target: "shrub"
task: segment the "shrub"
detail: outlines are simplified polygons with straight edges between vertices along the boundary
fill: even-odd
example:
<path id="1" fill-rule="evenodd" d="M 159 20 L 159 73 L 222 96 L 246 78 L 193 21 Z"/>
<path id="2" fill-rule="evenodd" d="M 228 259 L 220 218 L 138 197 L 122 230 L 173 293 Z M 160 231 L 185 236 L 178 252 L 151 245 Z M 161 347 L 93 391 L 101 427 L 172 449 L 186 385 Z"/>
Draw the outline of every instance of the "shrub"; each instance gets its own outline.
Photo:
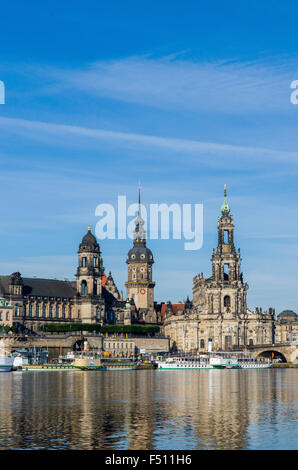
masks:
<path id="1" fill-rule="evenodd" d="M 148 335 L 153 335 L 160 331 L 160 327 L 153 325 L 105 325 L 82 323 L 47 323 L 40 326 L 38 331 L 47 332 L 71 332 L 80 331 L 78 332 L 86 331 L 106 334 L 127 333 L 133 334 Z"/>

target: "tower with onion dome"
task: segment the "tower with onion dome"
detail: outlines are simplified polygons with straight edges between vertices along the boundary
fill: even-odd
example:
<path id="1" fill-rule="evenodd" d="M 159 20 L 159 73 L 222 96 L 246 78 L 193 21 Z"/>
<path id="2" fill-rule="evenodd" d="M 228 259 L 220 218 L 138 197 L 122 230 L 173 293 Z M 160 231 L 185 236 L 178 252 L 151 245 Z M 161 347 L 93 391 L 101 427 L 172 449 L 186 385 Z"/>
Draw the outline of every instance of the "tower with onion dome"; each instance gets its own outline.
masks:
<path id="1" fill-rule="evenodd" d="M 136 307 L 140 312 L 144 320 L 150 321 L 150 312 L 154 312 L 154 290 L 155 282 L 152 281 L 152 266 L 154 262 L 153 255 L 150 249 L 146 245 L 146 232 L 144 228 L 144 221 L 141 215 L 141 207 L 140 184 L 139 186 L 138 215 L 135 221 L 135 228 L 134 233 L 133 248 L 129 250 L 126 261 L 128 265 L 128 280 L 125 284 L 127 289 L 127 298 L 133 299 Z"/>
<path id="2" fill-rule="evenodd" d="M 78 264 L 76 278 L 77 291 L 81 297 L 88 297 L 101 296 L 102 292 L 102 285 L 101 280 L 104 273 L 104 269 L 102 263 L 100 248 L 95 237 L 91 232 L 91 228 L 89 224 L 87 233 L 83 238 L 79 246 L 78 255 Z"/>

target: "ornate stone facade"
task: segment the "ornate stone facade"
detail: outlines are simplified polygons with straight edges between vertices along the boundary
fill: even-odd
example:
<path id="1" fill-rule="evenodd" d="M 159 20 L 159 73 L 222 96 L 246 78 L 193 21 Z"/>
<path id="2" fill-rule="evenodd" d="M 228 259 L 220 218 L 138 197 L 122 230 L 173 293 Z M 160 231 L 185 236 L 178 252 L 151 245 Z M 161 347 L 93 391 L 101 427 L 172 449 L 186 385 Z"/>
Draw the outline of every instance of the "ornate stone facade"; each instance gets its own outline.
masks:
<path id="1" fill-rule="evenodd" d="M 218 238 L 217 249 L 212 251 L 212 275 L 206 278 L 202 272 L 193 278 L 193 301 L 172 305 L 171 302 L 158 304 L 154 300 L 154 289 L 155 283 L 152 279 L 152 268 L 154 261 L 152 252 L 146 245 L 146 234 L 141 213 L 140 190 L 139 188 L 139 209 L 135 224 L 133 247 L 128 253 L 126 261 L 128 266 L 127 299 L 120 295 L 111 273 L 105 274 L 100 248 L 89 227 L 79 246 L 78 253 L 78 263 L 75 281 L 33 278 L 23 278 L 19 272 L 15 272 L 8 276 L 0 276 L 0 294 L 2 298 L 0 308 L 0 324 L 31 329 L 37 331 L 39 326 L 47 322 L 77 322 L 106 324 L 130 324 L 139 322 L 163 324 L 163 331 L 170 339 L 172 348 L 184 351 L 206 351 L 211 344 L 214 350 L 237 349 L 246 346 L 268 345 L 298 340 L 298 315 L 291 311 L 283 311 L 276 320 L 274 308 L 263 312 L 261 308 L 249 309 L 246 300 L 248 285 L 242 280 L 240 248 L 237 252 L 234 243 L 234 220 L 227 202 L 226 188 L 224 192 L 224 200 L 217 224 Z"/>
<path id="2" fill-rule="evenodd" d="M 234 244 L 234 222 L 227 200 L 225 187 L 224 192 L 224 199 L 217 225 L 218 235 L 218 243 L 217 250 L 212 250 L 212 276 L 206 279 L 202 273 L 194 277 L 193 284 L 193 303 L 188 302 L 183 311 L 174 315 L 167 309 L 164 325 L 165 334 L 170 336 L 173 348 L 184 351 L 206 351 L 211 344 L 213 350 L 224 350 L 237 349 L 247 345 L 270 344 L 274 343 L 274 333 L 275 329 L 274 310 L 270 307 L 267 313 L 257 308 L 253 312 L 247 308 L 246 297 L 248 285 L 244 283 L 240 265 L 241 265 L 240 248 L 237 253 Z"/>
<path id="3" fill-rule="evenodd" d="M 47 322 L 62 322 L 109 323 L 123 322 L 126 310 L 126 306 L 118 291 L 111 274 L 105 275 L 100 249 L 95 237 L 92 233 L 89 225 L 87 234 L 83 238 L 78 251 L 78 263 L 76 275 L 76 281 L 65 281 L 53 279 L 23 278 L 20 273 L 16 272 L 9 276 L 0 276 L 0 294 L 10 302 L 13 307 L 13 312 L 9 323 L 19 327 L 23 327 L 37 331 L 38 326 Z"/>
<path id="4" fill-rule="evenodd" d="M 298 314 L 291 310 L 284 310 L 278 315 L 276 324 L 275 325 L 275 343 L 294 342 L 298 342 Z"/>

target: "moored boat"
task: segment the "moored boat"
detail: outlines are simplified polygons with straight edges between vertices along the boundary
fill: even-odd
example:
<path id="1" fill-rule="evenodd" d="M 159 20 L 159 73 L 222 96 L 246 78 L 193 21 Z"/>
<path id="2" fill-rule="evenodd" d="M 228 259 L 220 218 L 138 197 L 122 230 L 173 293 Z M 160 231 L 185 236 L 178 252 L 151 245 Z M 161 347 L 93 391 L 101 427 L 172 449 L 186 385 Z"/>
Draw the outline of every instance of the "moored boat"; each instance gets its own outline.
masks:
<path id="1" fill-rule="evenodd" d="M 8 372 L 12 370 L 14 359 L 10 352 L 6 349 L 4 344 L 1 340 L 0 351 L 0 372 Z"/>
<path id="2" fill-rule="evenodd" d="M 0 372 L 8 372 L 12 370 L 14 359 L 12 356 L 1 353 L 0 356 Z"/>
<path id="3" fill-rule="evenodd" d="M 178 370 L 185 369 L 211 369 L 214 367 L 210 364 L 208 359 L 197 357 L 193 358 L 185 357 L 179 357 L 175 356 L 159 360 L 157 362 L 158 369 L 180 369 Z"/>
<path id="4" fill-rule="evenodd" d="M 242 353 L 218 352 L 220 353 L 209 353 L 211 354 L 192 357 L 187 357 L 175 356 L 164 358 L 157 360 L 158 369 L 188 369 L 186 370 L 195 369 L 264 369 L 271 368 L 273 364 L 271 361 L 261 360 L 246 356 Z"/>

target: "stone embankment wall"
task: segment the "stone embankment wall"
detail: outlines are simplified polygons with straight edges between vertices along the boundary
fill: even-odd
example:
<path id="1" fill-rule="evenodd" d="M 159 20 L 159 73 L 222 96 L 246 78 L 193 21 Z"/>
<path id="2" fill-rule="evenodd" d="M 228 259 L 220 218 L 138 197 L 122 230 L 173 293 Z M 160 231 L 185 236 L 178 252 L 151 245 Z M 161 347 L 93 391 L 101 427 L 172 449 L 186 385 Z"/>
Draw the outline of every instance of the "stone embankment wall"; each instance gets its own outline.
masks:
<path id="1" fill-rule="evenodd" d="M 105 338 L 101 335 L 91 335 L 87 333 L 82 335 L 74 334 L 56 334 L 44 336 L 30 336 L 26 337 L 14 336 L 8 336 L 2 337 L 3 343 L 7 349 L 11 351 L 16 349 L 20 349 L 29 347 L 33 347 L 45 349 L 49 351 L 49 359 L 58 358 L 59 355 L 64 355 L 68 352 L 73 351 L 75 343 L 82 340 L 87 339 L 89 348 L 103 349 L 103 345 L 107 338 Z M 135 337 L 130 337 L 129 340 L 133 340 L 137 349 L 144 349 L 149 353 L 169 352 L 169 339 L 165 338 Z M 120 342 L 126 340 L 123 338 L 110 338 L 114 341 L 118 340 Z"/>

